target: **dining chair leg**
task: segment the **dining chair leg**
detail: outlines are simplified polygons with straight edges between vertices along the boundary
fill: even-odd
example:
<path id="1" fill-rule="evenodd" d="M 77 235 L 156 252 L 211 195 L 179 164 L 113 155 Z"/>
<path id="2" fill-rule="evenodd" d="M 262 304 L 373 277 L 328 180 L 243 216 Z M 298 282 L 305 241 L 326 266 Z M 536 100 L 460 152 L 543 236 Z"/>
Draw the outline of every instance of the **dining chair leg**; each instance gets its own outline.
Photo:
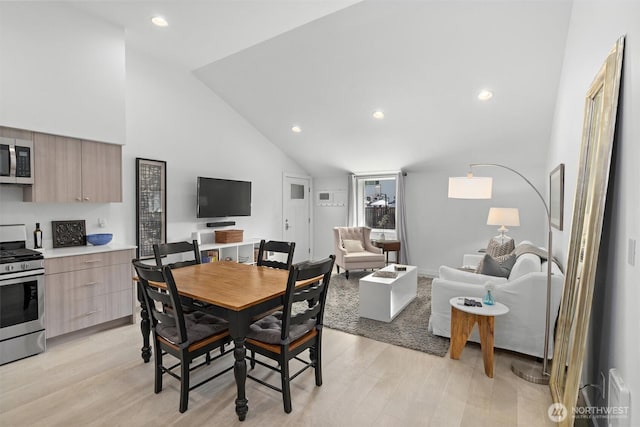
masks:
<path id="1" fill-rule="evenodd" d="M 163 375 L 162 364 L 163 352 L 156 341 L 154 344 L 154 352 L 155 374 L 154 393 L 158 394 L 162 391 L 163 381 Z"/>
<path id="2" fill-rule="evenodd" d="M 254 369 L 256 364 L 255 359 L 255 351 L 252 350 L 251 353 L 250 368 L 253 369 Z"/>
<path id="3" fill-rule="evenodd" d="M 288 360 L 284 359 L 285 360 L 281 360 L 281 375 L 282 391 L 284 410 L 287 413 L 291 413 L 292 409 L 290 388 L 289 367 Z"/>
<path id="4" fill-rule="evenodd" d="M 317 386 L 322 386 L 322 374 L 321 351 L 321 341 L 319 338 L 315 346 L 310 348 L 310 352 L 311 360 L 313 363 L 315 374 L 315 380 Z"/>
<path id="5" fill-rule="evenodd" d="M 180 405 L 179 410 L 182 414 L 187 410 L 188 406 L 189 382 L 190 384 L 189 369 L 189 362 L 184 356 L 181 361 L 181 376 L 180 399 Z"/>

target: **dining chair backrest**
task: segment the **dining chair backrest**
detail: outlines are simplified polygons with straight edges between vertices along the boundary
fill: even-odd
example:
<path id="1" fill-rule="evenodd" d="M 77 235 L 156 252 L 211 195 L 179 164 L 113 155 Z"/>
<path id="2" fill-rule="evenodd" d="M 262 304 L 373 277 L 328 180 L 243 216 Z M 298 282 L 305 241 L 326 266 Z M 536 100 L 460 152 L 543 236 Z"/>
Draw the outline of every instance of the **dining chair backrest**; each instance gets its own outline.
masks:
<path id="1" fill-rule="evenodd" d="M 292 265 L 295 246 L 295 242 L 273 241 L 266 241 L 263 239 L 260 243 L 257 264 L 259 266 L 265 266 L 273 268 L 288 270 Z M 268 259 L 269 252 L 270 253 L 282 254 L 280 259 Z"/>
<path id="2" fill-rule="evenodd" d="M 170 266 L 172 268 L 178 268 L 197 264 L 201 264 L 201 258 L 199 246 L 195 239 L 191 242 L 184 241 L 180 242 L 158 244 L 154 244 L 153 247 L 156 264 L 159 267 L 166 265 Z M 192 259 L 181 261 L 169 262 L 171 263 L 163 262 L 163 258 L 172 255 L 185 254 L 190 252 L 193 256 Z"/>
<path id="3" fill-rule="evenodd" d="M 314 318 L 316 328 L 323 323 L 323 318 L 328 288 L 335 259 L 335 255 L 331 255 L 327 258 L 319 261 L 307 261 L 293 265 L 289 268 L 289 273 L 283 308 L 281 339 L 283 344 L 288 344 L 288 338 L 290 335 L 290 328 L 295 325 L 303 324 Z M 301 288 L 296 288 L 296 283 L 302 281 L 312 279 L 317 277 L 318 280 Z M 293 303 L 306 302 L 307 305 L 304 310 L 298 308 L 295 314 L 292 313 Z"/>
<path id="4" fill-rule="evenodd" d="M 169 266 L 161 267 L 145 264 L 138 260 L 133 260 L 133 264 L 137 274 L 147 309 L 151 319 L 152 329 L 155 335 L 157 330 L 162 329 L 174 328 L 176 338 L 172 340 L 173 344 L 178 345 L 188 345 L 188 340 L 183 310 L 180 303 L 180 299 L 174 279 Z M 166 291 L 150 284 L 150 282 L 163 283 L 166 285 Z M 159 309 L 155 302 L 159 303 L 163 310 Z M 168 311 L 165 307 L 171 307 Z"/>

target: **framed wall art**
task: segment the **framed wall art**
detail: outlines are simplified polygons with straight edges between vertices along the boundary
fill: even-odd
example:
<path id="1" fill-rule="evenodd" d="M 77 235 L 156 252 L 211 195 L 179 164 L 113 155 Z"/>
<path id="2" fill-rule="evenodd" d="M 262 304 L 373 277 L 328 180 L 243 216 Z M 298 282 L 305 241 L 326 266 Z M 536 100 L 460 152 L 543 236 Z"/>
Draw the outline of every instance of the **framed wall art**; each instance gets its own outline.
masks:
<path id="1" fill-rule="evenodd" d="M 549 192 L 550 225 L 559 230 L 563 230 L 564 200 L 564 174 L 565 166 L 562 162 L 550 173 L 549 182 L 550 187 Z"/>
<path id="2" fill-rule="evenodd" d="M 136 158 L 136 213 L 137 235 L 137 258 L 142 259 L 154 257 L 153 244 L 166 243 L 166 161 Z"/>
<path id="3" fill-rule="evenodd" d="M 53 247 L 56 248 L 80 246 L 86 246 L 86 227 L 85 220 L 66 220 L 64 221 L 52 221 L 52 229 Z"/>

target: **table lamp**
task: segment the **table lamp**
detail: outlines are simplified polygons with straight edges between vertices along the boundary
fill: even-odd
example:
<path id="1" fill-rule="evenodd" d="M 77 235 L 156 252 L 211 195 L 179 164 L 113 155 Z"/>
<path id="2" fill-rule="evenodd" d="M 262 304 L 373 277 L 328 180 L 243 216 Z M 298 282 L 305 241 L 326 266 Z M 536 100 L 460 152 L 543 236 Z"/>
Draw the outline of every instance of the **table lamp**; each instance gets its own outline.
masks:
<path id="1" fill-rule="evenodd" d="M 488 214 L 487 225 L 499 225 L 498 231 L 500 232 L 501 243 L 504 243 L 505 238 L 512 239 L 508 236 L 504 236 L 508 230 L 506 226 L 520 226 L 519 216 L 519 212 L 517 208 L 503 208 L 491 207 Z"/>

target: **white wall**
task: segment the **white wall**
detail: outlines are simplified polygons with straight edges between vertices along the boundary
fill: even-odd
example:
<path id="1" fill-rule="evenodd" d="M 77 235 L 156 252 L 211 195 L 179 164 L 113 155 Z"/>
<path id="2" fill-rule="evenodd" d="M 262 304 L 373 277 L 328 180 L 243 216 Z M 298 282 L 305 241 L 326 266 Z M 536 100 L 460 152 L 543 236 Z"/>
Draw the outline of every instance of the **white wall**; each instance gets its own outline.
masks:
<path id="1" fill-rule="evenodd" d="M 198 228 L 204 228 L 204 220 L 197 221 L 195 217 L 196 176 L 205 176 L 249 180 L 253 182 L 252 216 L 235 218 L 247 237 L 281 238 L 282 171 L 305 174 L 299 166 L 266 139 L 224 102 L 209 90 L 187 70 L 175 67 L 127 49 L 126 54 L 126 90 L 123 94 L 123 106 L 126 100 L 126 144 L 123 148 L 123 203 L 104 204 L 82 203 L 78 204 L 22 203 L 22 189 L 17 186 L 0 185 L 0 224 L 25 223 L 31 231 L 37 222 L 42 222 L 45 246 L 51 244 L 51 220 L 86 219 L 88 232 L 98 232 L 97 218 L 106 218 L 108 226 L 106 230 L 114 233 L 114 242 L 135 244 L 135 157 L 142 157 L 167 161 L 167 196 L 168 241 L 187 239 Z M 124 33 L 62 4 L 52 9 L 49 4 L 38 3 L 18 10 L 23 13 L 11 28 L 20 27 L 26 18 L 50 13 L 65 22 L 65 28 L 55 28 L 45 32 L 37 31 L 28 34 L 3 28 L 3 39 L 10 39 L 14 45 L 11 49 L 27 53 L 33 46 L 52 45 L 68 50 L 73 62 L 56 62 L 56 57 L 50 58 L 51 65 L 61 77 L 68 73 L 66 89 L 69 95 L 55 100 L 56 108 L 62 112 L 55 116 L 58 127 L 40 127 L 48 118 L 36 117 L 30 112 L 14 112 L 12 122 L 0 122 L 6 125 L 74 136 L 106 140 L 108 132 L 98 132 L 100 125 L 92 125 L 93 112 L 76 103 L 77 97 L 90 95 L 99 89 L 92 87 L 87 90 L 85 80 L 74 85 L 73 70 L 78 67 L 89 73 L 88 81 L 95 75 L 88 71 L 101 66 L 95 55 L 87 55 L 85 50 L 100 50 L 104 40 L 114 44 L 124 44 Z M 21 88 L 26 98 L 41 98 L 43 104 L 55 104 L 42 94 L 38 85 L 27 85 Z M 75 28 L 74 38 L 85 40 L 80 47 L 68 41 L 66 26 Z M 49 73 L 47 68 L 40 68 L 38 74 L 31 70 L 23 70 L 30 76 L 27 83 Z M 110 132 L 119 133 L 121 124 L 115 121 Z M 125 50 L 115 61 L 125 65 Z M 2 89 L 10 85 L 2 75 Z M 100 104 L 99 96 L 93 94 L 92 102 Z M 24 71 L 10 69 L 10 75 L 16 75 Z M 92 83 L 100 87 L 102 78 Z M 2 44 L 2 59 L 6 45 Z M 7 10 L 3 2 L 3 13 Z"/>
<path id="2" fill-rule="evenodd" d="M 252 181 L 252 216 L 231 218 L 237 221 L 236 227 L 245 230 L 245 237 L 282 238 L 282 175 L 283 171 L 306 174 L 301 168 L 265 138 L 223 101 L 186 70 L 160 62 L 135 51 L 127 50 L 127 144 L 124 151 L 124 163 L 125 200 L 132 203 L 127 222 L 132 224 L 131 233 L 135 233 L 135 200 L 135 157 L 142 157 L 167 161 L 168 192 L 168 242 L 188 238 L 196 228 L 205 228 L 205 220 L 196 220 L 196 177 L 201 176 Z"/>
<path id="3" fill-rule="evenodd" d="M 347 214 L 347 206 L 317 206 L 316 199 L 318 191 L 341 191 L 348 192 L 348 174 L 340 176 L 326 177 L 318 177 L 313 179 L 314 192 L 313 197 L 314 227 L 313 231 L 314 253 L 314 258 L 320 259 L 335 253 L 334 246 L 333 227 L 340 226 L 346 226 Z"/>
<path id="4" fill-rule="evenodd" d="M 549 161 L 549 168 L 561 162 L 566 164 L 566 181 L 567 199 L 564 232 L 557 232 L 555 238 L 559 255 L 565 259 L 568 249 L 583 119 L 584 97 L 589 86 L 614 43 L 621 35 L 626 34 L 626 40 L 620 101 L 617 120 L 617 131 L 606 211 L 590 325 L 590 335 L 583 372 L 583 384 L 599 382 L 599 372 L 607 374 L 608 368 L 617 368 L 631 392 L 631 426 L 640 425 L 640 372 L 637 367 L 640 354 L 638 335 L 640 328 L 640 316 L 637 304 L 640 299 L 640 261 L 636 255 L 634 267 L 626 262 L 628 238 L 640 239 L 640 194 L 637 186 L 640 181 L 639 163 L 640 159 L 640 125 L 638 119 L 640 106 L 640 3 L 627 1 L 608 1 L 586 2 L 574 2 L 557 102 Z M 606 401 L 598 400 L 594 392 L 588 394 L 592 405 L 606 405 Z"/>
<path id="5" fill-rule="evenodd" d="M 39 3 L 0 2 L 0 125 L 111 142 L 125 143 L 125 43 L 123 30 L 87 16 L 68 6 Z M 136 240 L 125 239 L 126 224 L 119 220 L 129 207 L 125 204 L 95 204 L 91 203 L 65 204 L 48 203 L 38 204 L 22 203 L 22 187 L 13 185 L 0 185 L 0 224 L 25 223 L 32 232 L 36 222 L 42 223 L 44 245 L 51 245 L 51 220 L 85 219 L 88 233 L 98 232 L 97 217 L 109 219 L 107 230 L 115 233 L 115 241 L 132 243 Z"/>
<path id="6" fill-rule="evenodd" d="M 125 140 L 125 55 L 124 30 L 99 20 L 89 18 L 72 7 L 42 2 L 36 3 L 4 2 L 0 3 L 0 95 L 0 124 L 7 126 L 50 133 L 123 144 Z"/>
<path id="7" fill-rule="evenodd" d="M 486 225 L 489 207 L 513 207 L 519 209 L 521 227 L 510 227 L 508 234 L 517 242 L 528 240 L 539 246 L 546 246 L 546 218 L 543 204 L 532 189 L 519 177 L 505 170 L 493 168 L 474 168 L 474 176 L 493 176 L 493 197 L 489 200 L 448 199 L 448 178 L 452 176 L 464 176 L 467 171 L 467 163 L 461 159 L 460 169 L 451 170 L 409 171 L 405 181 L 406 185 L 407 215 L 410 261 L 424 273 L 437 276 L 439 266 L 446 265 L 455 267 L 461 265 L 463 253 L 473 253 L 482 248 L 486 248 L 489 239 L 498 234 L 496 226 Z M 515 161 L 506 164 L 522 173 L 541 191 L 544 189 L 544 177 L 547 172 L 532 169 L 525 165 L 520 165 Z M 491 154 L 487 154 L 487 161 L 491 161 Z"/>

